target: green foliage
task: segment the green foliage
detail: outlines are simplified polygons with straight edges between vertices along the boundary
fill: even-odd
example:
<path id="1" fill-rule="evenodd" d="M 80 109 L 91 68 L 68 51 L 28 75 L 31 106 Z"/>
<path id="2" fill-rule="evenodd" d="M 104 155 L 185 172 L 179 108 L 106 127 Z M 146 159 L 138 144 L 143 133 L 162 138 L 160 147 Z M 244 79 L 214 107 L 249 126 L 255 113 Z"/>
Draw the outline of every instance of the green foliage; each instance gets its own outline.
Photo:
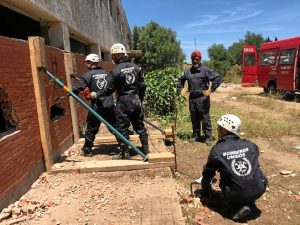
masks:
<path id="1" fill-rule="evenodd" d="M 242 52 L 244 45 L 255 45 L 257 48 L 259 50 L 262 43 L 265 41 L 261 34 L 257 34 L 249 32 L 247 32 L 244 37 L 244 39 L 240 39 L 238 42 L 234 42 L 227 50 L 222 44 L 214 44 L 208 48 L 208 53 L 210 60 L 209 62 L 204 62 L 204 64 L 213 69 L 220 74 L 223 78 L 228 75 L 226 78 L 237 83 L 239 79 L 239 74 L 241 74 L 238 69 L 235 65 L 242 65 Z M 229 72 L 230 68 L 232 70 Z"/>
<path id="2" fill-rule="evenodd" d="M 132 49 L 135 50 L 139 49 L 139 28 L 135 25 L 133 29 L 132 36 Z"/>
<path id="3" fill-rule="evenodd" d="M 259 34 L 252 33 L 248 31 L 245 35 L 244 40 L 244 44 L 247 45 L 255 45 L 259 51 L 261 45 L 264 41 L 263 35 Z"/>
<path id="4" fill-rule="evenodd" d="M 236 64 L 237 65 L 232 66 L 226 73 L 225 77 L 223 78 L 223 82 L 232 83 L 240 84 L 241 82 L 242 70 L 241 66 Z"/>
<path id="5" fill-rule="evenodd" d="M 208 55 L 211 60 L 216 61 L 223 61 L 227 60 L 227 51 L 223 44 L 213 44 L 212 46 L 208 48 Z"/>
<path id="6" fill-rule="evenodd" d="M 243 46 L 245 45 L 243 41 L 238 41 L 240 42 L 234 42 L 228 49 L 228 59 L 231 65 L 235 65 L 236 64 L 241 65 L 242 63 L 242 56 Z"/>
<path id="7" fill-rule="evenodd" d="M 180 42 L 176 38 L 176 33 L 169 28 L 165 28 L 156 23 L 152 21 L 142 28 L 138 28 L 134 29 L 135 39 L 138 35 L 138 41 L 134 40 L 134 45 L 139 47 L 143 52 L 143 56 L 140 62 L 145 72 L 149 72 L 157 69 L 161 69 L 170 66 L 176 66 L 183 63 L 185 56 L 180 46 Z M 135 32 L 140 32 L 137 36 Z"/>
<path id="8" fill-rule="evenodd" d="M 183 97 L 180 96 L 177 89 L 177 85 L 178 79 L 182 73 L 180 69 L 172 67 L 169 67 L 163 70 L 156 70 L 149 73 L 145 76 L 145 80 L 147 85 L 147 88 L 145 98 L 145 102 L 144 104 L 146 112 L 155 115 L 162 116 L 166 120 L 169 116 L 169 118 L 174 116 L 176 110 L 176 106 L 177 98 L 180 104 L 183 102 Z"/>

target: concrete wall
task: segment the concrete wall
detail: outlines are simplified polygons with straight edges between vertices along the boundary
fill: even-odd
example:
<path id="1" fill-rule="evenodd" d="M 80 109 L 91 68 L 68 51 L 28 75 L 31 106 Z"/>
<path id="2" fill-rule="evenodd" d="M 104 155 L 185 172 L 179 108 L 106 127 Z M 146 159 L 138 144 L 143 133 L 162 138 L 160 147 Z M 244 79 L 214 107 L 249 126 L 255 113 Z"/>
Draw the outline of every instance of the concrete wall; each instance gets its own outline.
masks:
<path id="1" fill-rule="evenodd" d="M 5 6 L 36 19 L 40 21 L 44 27 L 49 25 L 50 45 L 56 47 L 70 51 L 68 40 L 70 36 L 94 47 L 91 47 L 107 53 L 112 45 L 117 42 L 123 43 L 127 49 L 130 49 L 130 30 L 126 16 L 122 6 L 121 0 L 37 0 L 29 0 L 25 1 L 13 0 L 3 0 Z"/>

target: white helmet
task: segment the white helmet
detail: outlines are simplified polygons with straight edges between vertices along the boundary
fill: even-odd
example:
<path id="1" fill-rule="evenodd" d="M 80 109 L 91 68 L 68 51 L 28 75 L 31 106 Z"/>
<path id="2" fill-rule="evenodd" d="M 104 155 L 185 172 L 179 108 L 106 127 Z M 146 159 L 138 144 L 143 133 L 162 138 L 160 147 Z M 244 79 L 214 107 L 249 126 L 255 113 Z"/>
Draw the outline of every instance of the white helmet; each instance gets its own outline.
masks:
<path id="1" fill-rule="evenodd" d="M 100 57 L 96 54 L 92 54 L 94 53 L 87 55 L 85 59 L 85 61 L 90 61 L 94 63 L 100 62 Z"/>
<path id="2" fill-rule="evenodd" d="M 123 53 L 126 55 L 127 55 L 126 49 L 125 49 L 124 45 L 120 44 L 122 43 L 117 43 L 115 44 L 111 47 L 111 49 L 110 54 L 114 54 Z"/>
<path id="3" fill-rule="evenodd" d="M 217 122 L 218 125 L 231 132 L 238 135 L 240 131 L 241 125 L 241 120 L 236 116 L 232 114 L 225 114 L 227 115 L 223 115 Z"/>

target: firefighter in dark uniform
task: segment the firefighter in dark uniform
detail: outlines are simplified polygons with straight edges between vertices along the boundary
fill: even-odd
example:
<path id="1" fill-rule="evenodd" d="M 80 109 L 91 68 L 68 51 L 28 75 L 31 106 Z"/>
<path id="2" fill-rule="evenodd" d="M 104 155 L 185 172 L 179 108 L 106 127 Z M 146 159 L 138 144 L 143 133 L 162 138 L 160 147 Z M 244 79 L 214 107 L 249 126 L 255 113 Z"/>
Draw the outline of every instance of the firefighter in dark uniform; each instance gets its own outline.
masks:
<path id="1" fill-rule="evenodd" d="M 184 72 L 184 73 L 179 79 L 177 87 L 181 89 L 184 87 L 185 81 L 188 81 L 189 99 L 189 108 L 191 117 L 193 133 L 192 141 L 200 141 L 201 139 L 200 122 L 202 122 L 202 130 L 204 134 L 205 142 L 207 145 L 211 145 L 212 128 L 211 124 L 210 115 L 210 93 L 215 91 L 221 83 L 221 79 L 219 74 L 210 69 L 206 67 L 201 65 L 201 55 L 200 51 L 195 51 L 191 53 L 192 67 Z"/>
<path id="2" fill-rule="evenodd" d="M 142 102 L 144 98 L 146 87 L 144 80 L 143 74 L 140 67 L 130 62 L 127 56 L 125 47 L 122 44 L 118 43 L 111 46 L 111 52 L 112 58 L 116 66 L 111 73 L 110 78 L 114 80 L 111 83 L 112 85 L 111 90 L 116 93 L 117 99 L 116 109 L 117 129 L 125 138 L 129 139 L 129 130 L 130 122 L 134 130 L 139 136 L 142 146 L 142 151 L 146 156 L 149 152 L 148 139 L 147 131 L 144 124 L 144 113 L 142 107 Z M 113 157 L 113 159 L 129 159 L 130 157 L 128 150 L 128 146 L 124 143 L 120 143 L 121 153 Z"/>
<path id="3" fill-rule="evenodd" d="M 108 72 L 99 66 L 100 59 L 97 54 L 89 54 L 85 60 L 86 65 L 89 71 L 82 76 L 80 80 L 74 86 L 72 91 L 77 94 L 83 91 L 88 87 L 91 92 L 91 108 L 94 110 L 110 124 L 115 127 L 116 118 L 115 115 L 115 108 L 112 95 L 107 89 L 108 83 Z M 82 151 L 82 156 L 93 157 L 92 149 L 95 136 L 98 132 L 101 124 L 101 121 L 94 116 L 90 111 L 86 119 L 87 125 L 85 133 L 85 142 Z"/>
<path id="4" fill-rule="evenodd" d="M 202 176 L 202 197 L 208 197 L 211 192 L 211 187 L 210 183 L 217 170 L 220 174 L 220 187 L 225 198 L 228 201 L 231 214 L 233 220 L 243 220 L 248 216 L 251 210 L 250 207 L 253 206 L 255 200 L 259 198 L 266 191 L 267 180 L 261 169 L 258 161 L 259 153 L 259 149 L 257 145 L 248 140 L 242 139 L 238 136 L 241 125 L 240 119 L 236 116 L 231 114 L 223 115 L 217 122 L 218 126 L 218 132 L 219 140 L 216 145 L 212 148 L 206 164 L 203 169 Z"/>

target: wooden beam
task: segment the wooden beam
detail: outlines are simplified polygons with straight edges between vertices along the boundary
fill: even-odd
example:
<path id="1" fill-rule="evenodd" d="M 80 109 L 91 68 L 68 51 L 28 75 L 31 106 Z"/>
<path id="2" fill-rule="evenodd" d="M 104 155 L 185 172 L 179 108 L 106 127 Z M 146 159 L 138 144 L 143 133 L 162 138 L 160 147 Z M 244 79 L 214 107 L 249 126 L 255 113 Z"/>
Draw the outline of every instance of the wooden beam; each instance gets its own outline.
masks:
<path id="1" fill-rule="evenodd" d="M 95 141 L 94 139 L 94 144 L 109 143 L 117 142 L 115 136 L 111 135 L 109 136 L 96 136 Z M 149 138 L 156 139 L 165 139 L 165 135 L 161 134 L 151 134 L 150 133 Z M 139 141 L 139 135 L 130 135 L 129 141 Z M 80 138 L 78 143 L 82 144 L 84 143 L 84 139 L 82 138 L 81 140 Z"/>
<path id="2" fill-rule="evenodd" d="M 74 139 L 74 143 L 78 143 L 78 141 L 80 137 L 79 126 L 78 117 L 77 113 L 76 102 L 74 98 L 70 96 L 69 99 L 71 115 L 73 131 Z M 72 90 L 72 83 L 71 74 L 74 74 L 74 69 L 75 65 L 72 63 L 75 63 L 74 56 L 70 53 L 64 53 L 64 58 L 66 74 L 67 85 L 70 90 Z"/>
<path id="3" fill-rule="evenodd" d="M 33 82 L 35 95 L 39 126 L 41 142 L 44 155 L 45 164 L 47 172 L 50 171 L 53 164 L 53 156 L 51 138 L 49 124 L 49 117 L 47 109 L 45 92 L 44 81 L 44 73 L 39 71 L 39 67 L 46 67 L 45 56 L 45 50 L 44 39 L 39 37 L 29 37 L 28 39 L 30 55 Z"/>
<path id="4" fill-rule="evenodd" d="M 171 167 L 175 166 L 173 161 L 165 162 L 160 162 L 152 163 L 134 160 L 106 160 L 102 161 L 93 161 L 77 162 L 67 163 L 69 164 L 64 163 L 64 165 L 59 164 L 55 164 L 52 169 L 51 174 L 64 173 L 82 173 L 103 172 L 123 171 L 136 170 L 150 169 L 157 168 Z"/>

